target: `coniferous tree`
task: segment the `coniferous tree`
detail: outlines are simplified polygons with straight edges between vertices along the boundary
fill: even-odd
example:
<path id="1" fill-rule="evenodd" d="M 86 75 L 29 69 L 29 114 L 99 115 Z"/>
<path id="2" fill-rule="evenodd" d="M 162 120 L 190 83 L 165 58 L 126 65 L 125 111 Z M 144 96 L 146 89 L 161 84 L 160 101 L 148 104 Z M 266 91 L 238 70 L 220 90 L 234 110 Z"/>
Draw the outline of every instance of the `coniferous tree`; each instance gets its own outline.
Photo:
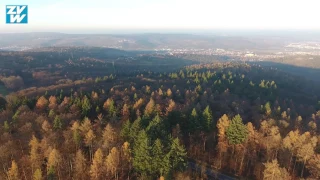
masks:
<path id="1" fill-rule="evenodd" d="M 166 93 L 168 97 L 171 97 L 172 96 L 172 92 L 170 88 L 169 88 Z"/>
<path id="2" fill-rule="evenodd" d="M 134 169 L 138 172 L 143 176 L 146 176 L 150 174 L 152 169 L 151 168 L 151 164 L 152 158 L 150 154 L 150 150 L 151 150 L 149 139 L 146 132 L 143 130 L 141 130 L 138 135 L 137 138 L 134 143 L 133 150 L 133 165 Z"/>
<path id="3" fill-rule="evenodd" d="M 263 172 L 263 179 L 266 180 L 272 180 L 289 179 L 289 175 L 286 169 L 284 168 L 280 168 L 277 160 L 272 160 L 272 162 L 270 162 L 264 163 L 265 168 Z"/>
<path id="4" fill-rule="evenodd" d="M 129 142 L 125 141 L 127 142 L 124 142 L 121 148 L 121 168 L 125 171 L 127 172 L 128 178 L 129 178 L 130 173 L 132 165 L 132 154 Z"/>
<path id="5" fill-rule="evenodd" d="M 49 118 L 53 118 L 55 115 L 55 113 L 53 109 L 52 108 L 49 112 L 48 116 Z"/>
<path id="6" fill-rule="evenodd" d="M 37 168 L 39 169 L 36 169 L 33 175 L 33 180 L 42 180 L 43 179 L 42 174 L 42 173 L 41 169 Z"/>
<path id="7" fill-rule="evenodd" d="M 202 117 L 203 115 L 203 122 L 204 128 L 207 132 L 211 131 L 212 127 L 212 125 L 213 121 L 212 123 L 213 118 L 212 113 L 208 105 L 203 112 Z"/>
<path id="8" fill-rule="evenodd" d="M 150 117 L 154 111 L 155 109 L 155 103 L 153 99 L 151 97 L 150 100 L 146 106 L 145 108 L 144 115 L 148 117 Z"/>
<path id="9" fill-rule="evenodd" d="M 179 138 L 176 138 L 172 140 L 172 142 L 170 150 L 168 154 L 172 170 L 175 170 L 182 171 L 186 168 L 187 164 L 187 159 L 186 161 L 187 155 L 186 151 L 184 147 L 180 142 Z"/>
<path id="10" fill-rule="evenodd" d="M 113 127 L 108 123 L 105 128 L 102 135 L 102 141 L 103 139 L 102 147 L 107 149 L 107 151 L 113 147 L 117 141 L 118 137 L 117 133 Z"/>
<path id="11" fill-rule="evenodd" d="M 93 145 L 96 138 L 96 136 L 93 131 L 93 130 L 90 129 L 86 134 L 84 139 L 85 145 L 89 147 L 89 150 L 90 160 L 92 159 L 93 149 Z"/>
<path id="12" fill-rule="evenodd" d="M 58 177 L 60 169 L 60 167 L 62 159 L 60 153 L 57 149 L 52 149 L 50 152 L 49 156 L 48 154 L 47 171 L 47 178 L 51 180 L 57 179 L 55 178 Z"/>
<path id="13" fill-rule="evenodd" d="M 170 168 L 169 157 L 168 155 L 167 157 L 164 151 L 164 148 L 162 144 L 160 139 L 156 139 L 152 147 L 152 172 L 157 174 L 159 176 L 165 175 L 169 172 Z"/>
<path id="14" fill-rule="evenodd" d="M 53 125 L 54 130 L 58 130 L 62 129 L 62 123 L 61 119 L 57 114 L 54 120 Z"/>
<path id="15" fill-rule="evenodd" d="M 8 122 L 9 121 L 4 121 L 4 123 L 3 128 L 5 132 L 9 132 L 10 128 L 10 126 Z"/>
<path id="16" fill-rule="evenodd" d="M 266 116 L 270 116 L 272 112 L 270 102 L 267 102 L 264 107 L 264 109 Z"/>
<path id="17" fill-rule="evenodd" d="M 89 119 L 86 117 L 85 117 L 81 124 L 80 128 L 79 126 L 79 130 L 80 130 L 82 135 L 85 136 L 88 132 L 88 131 L 92 129 L 92 125 L 90 119 Z"/>
<path id="18" fill-rule="evenodd" d="M 122 120 L 129 120 L 130 116 L 130 113 L 128 105 L 125 103 L 123 106 L 122 111 L 121 115 L 122 113 Z"/>
<path id="19" fill-rule="evenodd" d="M 167 115 L 172 111 L 173 111 L 175 107 L 175 103 L 171 98 L 169 101 L 169 104 L 167 108 L 166 109 L 166 115 Z"/>
<path id="20" fill-rule="evenodd" d="M 141 118 L 139 117 L 132 123 L 130 131 L 130 143 L 133 143 L 136 138 L 137 137 L 139 133 L 142 128 L 141 127 Z"/>
<path id="21" fill-rule="evenodd" d="M 82 115 L 85 116 L 88 114 L 92 106 L 89 99 L 88 100 L 87 96 L 84 96 L 81 103 Z"/>
<path id="22" fill-rule="evenodd" d="M 74 162 L 74 170 L 73 177 L 76 179 L 84 180 L 87 179 L 87 173 L 86 175 L 87 170 L 86 163 L 86 159 L 83 154 L 81 150 L 78 150 L 75 157 Z"/>
<path id="23" fill-rule="evenodd" d="M 148 132 L 148 137 L 152 138 L 151 139 L 151 140 L 155 140 L 158 137 L 162 136 L 165 133 L 162 133 L 164 128 L 162 125 L 162 120 L 158 114 L 152 119 L 152 120 L 149 124 L 146 129 L 147 134 Z"/>
<path id="24" fill-rule="evenodd" d="M 38 100 L 36 104 L 36 107 L 39 109 L 44 110 L 47 106 L 49 103 L 49 101 L 43 96 L 41 96 Z"/>
<path id="25" fill-rule="evenodd" d="M 226 131 L 226 136 L 230 144 L 234 145 L 239 144 L 241 144 L 246 141 L 248 136 L 248 132 L 247 127 L 243 124 L 242 119 L 240 115 L 236 115 L 232 120 L 229 126 Z"/>
<path id="26" fill-rule="evenodd" d="M 108 113 L 111 118 L 115 118 L 117 114 L 117 113 L 114 101 L 111 99 L 108 106 Z"/>
<path id="27" fill-rule="evenodd" d="M 306 167 L 311 174 L 311 178 L 318 179 L 320 179 L 320 155 L 318 154 L 315 155 L 315 156 L 308 161 Z"/>
<path id="28" fill-rule="evenodd" d="M 102 176 L 104 172 L 103 169 L 104 171 L 103 160 L 103 153 L 101 149 L 100 148 L 95 152 L 91 167 L 90 168 L 90 178 L 93 180 L 98 180 L 102 179 Z"/>
<path id="29" fill-rule="evenodd" d="M 79 124 L 76 120 L 76 122 L 74 122 L 71 128 L 72 132 L 72 136 L 74 144 L 75 144 L 77 150 L 80 147 L 82 139 L 80 132 L 80 128 L 79 130 L 80 126 Z"/>
<path id="30" fill-rule="evenodd" d="M 52 166 L 48 168 L 47 173 L 47 179 L 50 180 L 55 180 L 56 178 L 56 174 L 55 170 L 53 166 Z"/>
<path id="31" fill-rule="evenodd" d="M 304 146 L 299 147 L 297 154 L 298 157 L 301 162 L 303 162 L 303 165 L 300 176 L 303 177 L 304 168 L 306 163 L 314 154 L 314 147 L 311 142 L 309 143 L 302 145 Z"/>
<path id="32" fill-rule="evenodd" d="M 195 108 L 193 108 L 193 109 L 190 116 L 188 124 L 189 130 L 189 131 L 193 132 L 200 129 L 200 125 L 201 126 L 199 122 L 199 117 Z"/>
<path id="33" fill-rule="evenodd" d="M 123 139 L 128 140 L 129 140 L 130 136 L 131 124 L 129 120 L 126 120 L 124 124 L 122 126 L 120 133 L 120 135 Z"/>
<path id="34" fill-rule="evenodd" d="M 8 171 L 7 174 L 8 180 L 18 180 L 20 179 L 19 176 L 18 166 L 16 162 L 13 160 L 11 164 L 11 166 Z"/>
<path id="35" fill-rule="evenodd" d="M 105 165 L 106 167 L 107 173 L 109 173 L 115 177 L 116 180 L 118 176 L 118 172 L 120 165 L 120 154 L 117 148 L 115 147 L 113 147 L 110 152 L 105 161 Z"/>
<path id="36" fill-rule="evenodd" d="M 31 141 L 29 142 L 30 150 L 30 157 L 32 172 L 36 169 L 40 168 L 41 164 L 40 148 L 40 144 L 37 138 L 33 135 Z"/>
<path id="37" fill-rule="evenodd" d="M 223 154 L 227 152 L 228 146 L 227 140 L 226 137 L 226 131 L 230 124 L 230 121 L 227 115 L 225 113 L 218 121 L 217 125 L 218 131 L 218 141 L 217 148 L 219 155 L 219 161 L 218 168 L 221 168 L 222 164 Z"/>

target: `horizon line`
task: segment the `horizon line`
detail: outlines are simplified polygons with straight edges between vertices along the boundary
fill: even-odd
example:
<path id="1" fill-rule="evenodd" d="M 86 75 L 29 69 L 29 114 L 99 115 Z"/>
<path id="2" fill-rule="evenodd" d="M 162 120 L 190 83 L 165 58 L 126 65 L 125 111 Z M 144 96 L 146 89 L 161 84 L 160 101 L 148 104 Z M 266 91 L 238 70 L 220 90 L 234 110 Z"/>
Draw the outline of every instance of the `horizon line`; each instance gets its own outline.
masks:
<path id="1" fill-rule="evenodd" d="M 291 28 L 285 29 L 268 29 L 248 28 L 246 29 L 242 28 L 236 29 L 238 28 L 229 28 L 201 29 L 175 29 L 171 28 L 171 29 L 150 28 L 146 29 L 147 28 L 141 29 L 124 29 L 118 28 L 120 29 L 70 29 L 54 31 L 45 31 L 47 30 L 39 31 L 24 31 L 26 32 L 14 31 L 16 32 L 8 31 L 0 32 L 0 34 L 20 34 L 41 33 L 45 33 L 68 34 L 165 34 L 172 33 L 179 34 L 208 33 L 212 33 L 216 32 L 223 33 L 223 31 L 230 32 L 257 32 L 255 33 L 264 32 L 307 32 L 320 33 L 320 28 L 300 29 L 295 29 Z"/>

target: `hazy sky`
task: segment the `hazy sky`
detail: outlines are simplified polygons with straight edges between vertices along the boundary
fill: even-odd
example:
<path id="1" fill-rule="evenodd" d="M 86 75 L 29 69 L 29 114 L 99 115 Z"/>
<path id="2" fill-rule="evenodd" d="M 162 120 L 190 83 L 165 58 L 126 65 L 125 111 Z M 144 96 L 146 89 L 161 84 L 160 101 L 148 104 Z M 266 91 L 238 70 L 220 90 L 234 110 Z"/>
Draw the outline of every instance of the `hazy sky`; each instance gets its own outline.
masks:
<path id="1" fill-rule="evenodd" d="M 93 30 L 106 29 L 110 30 L 125 29 L 221 29 L 320 29 L 320 25 L 319 21 L 320 13 L 319 8 L 320 4 L 320 0 L 54 0 L 0 0 L 0 32 L 19 32 L 42 31 L 52 31 L 61 32 L 77 30 Z M 5 24 L 5 5 L 22 5 L 24 4 L 29 6 L 29 25 L 23 25 Z"/>

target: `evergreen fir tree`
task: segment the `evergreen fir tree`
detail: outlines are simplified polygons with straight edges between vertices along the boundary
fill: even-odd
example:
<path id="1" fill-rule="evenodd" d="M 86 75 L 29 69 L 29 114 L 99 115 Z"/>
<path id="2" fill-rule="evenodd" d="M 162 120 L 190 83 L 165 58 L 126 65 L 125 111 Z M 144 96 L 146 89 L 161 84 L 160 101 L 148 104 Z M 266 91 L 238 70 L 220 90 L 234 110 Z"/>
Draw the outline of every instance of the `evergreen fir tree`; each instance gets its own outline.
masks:
<path id="1" fill-rule="evenodd" d="M 203 115 L 203 120 L 204 128 L 207 132 L 211 131 L 212 127 L 212 125 L 213 121 L 212 123 L 213 118 L 212 113 L 208 105 L 203 112 L 202 117 Z"/>
<path id="2" fill-rule="evenodd" d="M 141 118 L 139 117 L 132 123 L 130 131 L 130 136 L 129 134 L 130 138 L 130 144 L 132 144 L 134 140 L 135 140 L 138 135 L 138 134 L 141 129 Z"/>
<path id="3" fill-rule="evenodd" d="M 61 119 L 57 114 L 54 120 L 53 126 L 54 130 L 58 130 L 62 128 L 62 123 Z"/>
<path id="4" fill-rule="evenodd" d="M 232 120 L 229 126 L 226 131 L 226 135 L 228 140 L 230 144 L 236 145 L 237 144 L 241 144 L 246 141 L 246 140 L 248 136 L 248 131 L 247 126 L 244 125 L 242 121 L 242 119 L 240 115 L 236 115 Z"/>
<path id="5" fill-rule="evenodd" d="M 88 96 L 84 96 L 81 103 L 82 113 L 83 116 L 86 116 L 89 112 L 91 108 L 92 107 L 90 102 L 88 98 L 86 97 Z"/>
<path id="6" fill-rule="evenodd" d="M 126 140 L 128 140 L 130 138 L 130 134 L 131 124 L 129 120 L 127 120 L 122 126 L 120 133 L 120 136 Z"/>
<path id="7" fill-rule="evenodd" d="M 187 166 L 187 162 L 186 157 L 187 159 L 187 154 L 185 149 L 183 145 L 180 144 L 180 142 L 179 138 L 175 138 L 172 142 L 170 150 L 168 154 L 167 155 L 169 158 L 172 170 L 176 170 L 183 171 Z"/>
<path id="8" fill-rule="evenodd" d="M 150 154 L 151 146 L 150 148 L 149 140 L 145 131 L 143 130 L 141 130 L 138 135 L 137 138 L 134 143 L 133 150 L 133 165 L 134 169 L 138 172 L 143 176 L 145 176 L 151 173 L 151 164 L 152 158 Z"/>
<path id="9" fill-rule="evenodd" d="M 55 170 L 53 166 L 49 167 L 49 168 L 47 172 L 47 179 L 50 180 L 56 180 Z"/>
<path id="10" fill-rule="evenodd" d="M 146 131 L 151 139 L 151 140 L 155 140 L 157 137 L 161 137 L 163 135 L 162 130 L 163 132 L 164 128 L 162 125 L 162 121 L 159 115 L 157 114 L 152 120 L 149 124 L 146 129 Z"/>
<path id="11" fill-rule="evenodd" d="M 156 139 L 152 148 L 152 172 L 156 172 L 158 176 L 161 175 L 159 176 L 165 175 L 169 172 L 170 168 L 169 160 L 168 156 L 166 156 L 164 152 L 164 148 L 162 144 L 160 139 Z"/>

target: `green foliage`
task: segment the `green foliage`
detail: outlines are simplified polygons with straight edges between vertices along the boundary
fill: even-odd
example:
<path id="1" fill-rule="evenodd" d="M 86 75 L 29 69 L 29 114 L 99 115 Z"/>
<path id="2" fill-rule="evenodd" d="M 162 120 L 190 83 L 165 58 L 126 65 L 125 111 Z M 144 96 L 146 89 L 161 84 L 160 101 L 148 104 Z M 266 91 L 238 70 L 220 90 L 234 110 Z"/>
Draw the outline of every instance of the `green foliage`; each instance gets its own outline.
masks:
<path id="1" fill-rule="evenodd" d="M 74 103 L 77 107 L 81 108 L 82 105 L 81 100 L 79 97 L 77 97 L 74 99 Z"/>
<path id="2" fill-rule="evenodd" d="M 109 116 L 113 118 L 116 117 L 117 113 L 114 101 L 111 99 L 110 103 L 108 107 L 108 112 Z"/>
<path id="3" fill-rule="evenodd" d="M 162 120 L 158 114 L 151 120 L 151 121 L 148 126 L 147 125 L 146 131 L 151 140 L 155 140 L 156 138 L 165 136 L 166 132 L 165 134 L 164 131 L 165 127 L 163 125 Z"/>
<path id="4" fill-rule="evenodd" d="M 53 129 L 56 130 L 62 129 L 62 122 L 61 118 L 57 115 L 56 114 L 53 124 Z"/>
<path id="5" fill-rule="evenodd" d="M 212 112 L 209 107 L 208 105 L 203 112 L 202 115 L 203 119 L 203 123 L 205 130 L 209 132 L 209 130 L 210 132 L 213 126 L 212 125 L 213 115 L 212 117 Z"/>
<path id="6" fill-rule="evenodd" d="M 197 86 L 195 89 L 198 93 L 202 91 L 201 85 L 200 84 L 198 85 Z"/>
<path id="7" fill-rule="evenodd" d="M 186 78 L 185 77 L 185 75 L 183 71 L 181 69 L 179 73 L 179 74 L 182 79 Z"/>
<path id="8" fill-rule="evenodd" d="M 3 127 L 5 132 L 9 132 L 10 128 L 8 121 L 4 121 L 4 123 Z"/>
<path id="9" fill-rule="evenodd" d="M 178 74 L 176 73 L 171 73 L 170 72 L 169 77 L 173 79 L 177 79 L 178 78 Z"/>
<path id="10" fill-rule="evenodd" d="M 132 144 L 132 143 L 136 138 L 138 135 L 138 134 L 142 128 L 141 127 L 141 119 L 139 116 L 132 124 L 130 130 L 130 136 L 129 134 L 130 140 L 130 144 Z"/>
<path id="11" fill-rule="evenodd" d="M 230 144 L 234 145 L 239 144 L 241 144 L 247 140 L 248 135 L 248 131 L 247 126 L 243 124 L 242 119 L 240 115 L 236 115 L 232 120 L 229 126 L 226 131 L 226 135 L 228 140 Z"/>
<path id="12" fill-rule="evenodd" d="M 56 180 L 55 170 L 53 166 L 49 167 L 49 168 L 47 172 L 47 179 L 50 180 Z"/>
<path id="13" fill-rule="evenodd" d="M 270 116 L 272 112 L 270 102 L 267 102 L 264 107 L 265 114 L 268 116 Z"/>
<path id="14" fill-rule="evenodd" d="M 197 75 L 196 78 L 194 80 L 195 83 L 198 84 L 200 83 L 200 81 Z"/>
<path id="15" fill-rule="evenodd" d="M 259 85 L 260 88 L 265 88 L 266 87 L 265 84 L 265 80 L 261 80 L 261 83 Z"/>
<path id="16" fill-rule="evenodd" d="M 61 90 L 59 97 L 60 100 L 64 99 L 63 98 L 63 90 Z"/>
<path id="17" fill-rule="evenodd" d="M 53 109 L 52 108 L 49 112 L 48 117 L 53 118 L 55 115 L 55 113 Z"/>
<path id="18" fill-rule="evenodd" d="M 98 83 L 102 81 L 101 77 L 97 77 L 95 80 L 95 83 Z"/>
<path id="19" fill-rule="evenodd" d="M 82 115 L 85 116 L 87 115 L 91 108 L 92 107 L 90 102 L 88 98 L 86 97 L 88 96 L 84 96 L 82 100 L 82 107 L 81 105 L 82 109 Z"/>
<path id="20" fill-rule="evenodd" d="M 188 128 L 189 130 L 187 131 L 193 132 L 200 129 L 201 127 L 201 125 L 199 121 L 199 117 L 195 108 L 194 107 L 189 118 L 188 119 Z"/>
<path id="21" fill-rule="evenodd" d="M 6 167 L 13 153 L 15 159 L 20 159 L 20 168 L 33 163 L 24 160 L 29 154 L 27 149 L 28 139 L 33 133 L 40 138 L 44 147 L 37 147 L 32 153 L 41 164 L 51 148 L 56 147 L 63 153 L 63 161 L 57 165 L 43 169 L 45 178 L 52 178 L 69 179 L 71 174 L 68 161 L 73 163 L 74 149 L 84 151 L 86 156 L 78 165 L 83 179 L 89 179 L 89 166 L 93 164 L 93 150 L 101 148 L 101 162 L 97 169 L 100 178 L 123 179 L 140 179 L 139 175 L 153 180 L 162 176 L 168 179 L 207 179 L 206 174 L 202 171 L 201 177 L 196 177 L 199 172 L 182 172 L 185 176 L 176 178 L 177 171 L 185 169 L 189 158 L 193 160 L 200 161 L 209 165 L 215 163 L 223 169 L 228 169 L 240 175 L 255 176 L 249 169 L 258 164 L 262 167 L 262 163 L 272 159 L 276 157 L 284 168 L 290 169 L 293 178 L 301 170 L 303 153 L 318 149 L 316 123 L 320 116 L 320 112 L 314 112 L 314 106 L 319 103 L 314 89 L 310 88 L 305 84 L 296 82 L 296 78 L 289 80 L 289 75 L 284 78 L 278 74 L 248 65 L 237 66 L 232 63 L 205 64 L 199 64 L 174 72 L 161 74 L 156 72 L 136 71 L 129 80 L 121 73 L 121 83 L 117 82 L 94 84 L 92 78 L 86 77 L 80 86 L 89 91 L 76 91 L 70 95 L 69 108 L 63 109 L 63 104 L 48 113 L 48 119 L 46 110 L 38 111 L 34 108 L 37 98 L 29 96 L 30 99 L 22 97 L 8 99 L 9 104 L 17 100 L 17 105 L 5 107 L 1 112 L 2 124 L 1 130 L 9 133 L 3 133 L 1 149 L 5 152 L 2 160 Z M 291 130 L 298 129 L 305 133 L 289 140 L 293 148 L 290 153 L 281 147 L 282 137 Z M 213 116 L 225 113 L 229 115 L 239 112 L 246 114 L 251 123 L 244 125 L 240 115 L 235 116 L 232 121 L 227 120 L 217 125 Z M 138 99 L 138 94 L 141 99 L 135 108 L 122 108 L 122 121 L 114 121 L 121 106 L 133 106 Z M 103 163 L 112 147 L 117 148 L 120 155 L 114 158 L 109 157 L 108 166 Z M 102 131 L 104 124 L 101 119 L 108 121 L 115 128 L 107 134 Z M 24 149 L 22 153 L 13 152 L 8 154 L 10 149 L 20 147 L 15 138 L 19 138 Z M 70 128 L 71 122 L 81 119 L 84 115 L 90 117 L 85 123 L 75 124 Z M 38 87 L 34 93 L 30 89 L 30 94 L 43 94 L 46 89 Z M 39 167 L 25 169 L 28 177 L 32 178 L 32 172 Z M 172 100 L 176 103 L 173 111 L 167 106 L 167 102 Z M 106 98 L 115 100 L 105 105 L 100 103 Z M 301 142 L 315 139 L 307 146 L 302 146 Z M 311 171 L 307 160 L 305 178 Z M 101 92 L 101 95 L 84 96 L 91 92 Z M 188 148 L 188 157 L 183 143 L 178 140 L 185 140 Z M 257 112 L 256 105 L 262 102 L 261 111 Z M 313 131 L 306 133 L 308 121 Z M 254 127 L 259 121 L 264 120 L 260 127 Z M 52 92 L 61 87 L 57 84 L 56 88 L 47 91 Z M 279 82 L 279 90 L 273 78 Z M 111 87 L 115 87 L 106 93 L 102 93 Z M 301 87 L 310 91 L 301 92 Z M 214 106 L 213 113 L 208 104 Z M 148 109 L 145 105 L 150 98 Z M 14 122 L 19 116 L 19 124 Z M 18 173 L 23 179 L 23 171 Z M 29 108 L 20 106 L 25 103 Z M 19 115 L 18 109 L 25 114 Z M 49 133 L 52 128 L 57 132 Z M 214 131 L 217 126 L 220 132 Z M 295 161 L 299 162 L 294 169 Z M 240 143 L 242 146 L 232 146 Z M 317 158 L 316 152 L 312 158 Z M 253 171 L 258 174 L 263 174 L 258 171 Z M 281 110 L 288 114 L 283 113 L 281 118 Z M 302 116 L 307 122 L 303 123 Z M 314 119 L 310 123 L 310 116 Z M 286 128 L 279 129 L 279 125 Z M 262 78 L 268 79 L 260 82 Z M 74 171 L 76 166 L 72 163 Z M 96 82 L 101 80 L 96 77 Z M 72 87 L 77 83 L 71 83 Z M 141 119 L 141 111 L 144 115 Z M 282 155 L 287 153 L 288 157 Z M 106 108 L 102 111 L 101 107 Z"/>
<path id="22" fill-rule="evenodd" d="M 129 120 L 126 120 L 124 124 L 123 124 L 120 132 L 120 136 L 125 140 L 129 140 L 130 136 L 131 124 Z"/>
<path id="23" fill-rule="evenodd" d="M 97 114 L 100 113 L 100 107 L 98 106 L 96 106 L 96 110 L 95 110 Z"/>
<path id="24" fill-rule="evenodd" d="M 170 150 L 167 156 L 168 156 L 170 161 L 171 167 L 171 168 L 175 170 L 182 171 L 187 167 L 187 154 L 185 149 L 183 145 L 180 144 L 180 142 L 179 138 L 175 138 L 172 142 Z"/>
<path id="25" fill-rule="evenodd" d="M 169 156 L 166 155 L 164 151 L 164 148 L 162 144 L 160 139 L 156 139 L 152 147 L 152 171 L 153 173 L 157 173 L 158 176 L 166 175 L 169 172 L 170 168 Z"/>
<path id="26" fill-rule="evenodd" d="M 222 76 L 223 81 L 224 80 L 226 79 L 226 75 L 224 73 Z"/>
<path id="27" fill-rule="evenodd" d="M 18 109 L 13 116 L 12 119 L 14 124 L 15 123 L 16 123 L 19 117 L 20 112 Z"/>
<path id="28" fill-rule="evenodd" d="M 147 133 L 143 130 L 141 130 L 138 135 L 137 138 L 134 143 L 133 150 L 133 166 L 136 171 L 143 175 L 147 175 L 151 173 L 152 171 L 151 167 L 152 159 L 150 152 L 151 149 L 149 139 L 147 136 Z"/>

